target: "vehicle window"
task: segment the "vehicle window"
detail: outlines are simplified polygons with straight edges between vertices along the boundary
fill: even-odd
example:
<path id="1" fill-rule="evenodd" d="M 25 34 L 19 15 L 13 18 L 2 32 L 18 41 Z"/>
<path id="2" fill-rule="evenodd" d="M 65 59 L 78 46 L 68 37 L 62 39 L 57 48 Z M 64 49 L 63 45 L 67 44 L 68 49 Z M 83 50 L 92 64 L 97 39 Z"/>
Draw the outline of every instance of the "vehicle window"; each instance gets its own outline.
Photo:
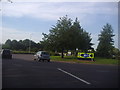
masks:
<path id="1" fill-rule="evenodd" d="M 4 50 L 3 53 L 11 53 L 10 50 Z"/>
<path id="2" fill-rule="evenodd" d="M 49 53 L 47 52 L 42 52 L 42 54 L 49 55 Z"/>

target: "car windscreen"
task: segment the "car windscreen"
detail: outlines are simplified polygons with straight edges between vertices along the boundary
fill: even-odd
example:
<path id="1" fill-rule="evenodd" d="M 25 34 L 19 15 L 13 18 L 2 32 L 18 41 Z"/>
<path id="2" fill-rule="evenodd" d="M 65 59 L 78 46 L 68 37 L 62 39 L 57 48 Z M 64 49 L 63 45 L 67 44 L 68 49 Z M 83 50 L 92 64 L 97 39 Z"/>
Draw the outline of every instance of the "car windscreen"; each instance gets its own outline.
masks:
<path id="1" fill-rule="evenodd" d="M 46 55 L 50 55 L 49 54 L 48 52 L 42 52 L 42 54 Z"/>
<path id="2" fill-rule="evenodd" d="M 5 50 L 4 49 L 3 54 L 11 54 L 10 50 Z"/>

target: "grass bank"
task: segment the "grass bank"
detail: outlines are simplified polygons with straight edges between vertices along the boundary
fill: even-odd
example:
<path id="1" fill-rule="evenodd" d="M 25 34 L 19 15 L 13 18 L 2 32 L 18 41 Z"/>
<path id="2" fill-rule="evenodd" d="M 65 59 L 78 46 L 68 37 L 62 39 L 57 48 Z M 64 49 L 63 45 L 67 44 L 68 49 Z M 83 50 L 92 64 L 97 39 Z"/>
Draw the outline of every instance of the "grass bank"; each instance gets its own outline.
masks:
<path id="1" fill-rule="evenodd" d="M 95 57 L 95 60 L 94 58 L 95 62 L 88 60 L 78 60 L 77 57 L 69 56 L 65 56 L 63 59 L 59 56 L 51 56 L 51 60 L 56 61 L 70 62 L 73 63 L 83 63 L 96 64 L 109 64 L 110 66 L 110 64 L 114 65 L 118 65 L 118 60 L 114 59 L 107 59 L 105 58 Z"/>

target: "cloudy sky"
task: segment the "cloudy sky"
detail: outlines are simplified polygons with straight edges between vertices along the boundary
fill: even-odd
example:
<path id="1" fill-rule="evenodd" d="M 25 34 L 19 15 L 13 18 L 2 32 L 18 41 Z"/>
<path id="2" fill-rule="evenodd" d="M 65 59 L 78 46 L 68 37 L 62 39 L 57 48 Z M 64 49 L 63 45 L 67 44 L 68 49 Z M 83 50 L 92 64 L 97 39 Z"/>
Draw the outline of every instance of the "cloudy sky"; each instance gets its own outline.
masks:
<path id="1" fill-rule="evenodd" d="M 42 33 L 49 33 L 49 29 L 53 26 L 51 25 L 56 25 L 57 20 L 61 17 L 65 16 L 66 15 L 74 21 L 77 16 L 83 29 L 90 33 L 91 33 L 92 41 L 95 45 L 92 47 L 96 48 L 98 44 L 97 38 L 98 40 L 98 35 L 102 29 L 103 26 L 107 23 L 111 24 L 113 28 L 115 36 L 114 39 L 116 48 L 117 46 L 118 48 L 118 3 L 116 2 L 96 2 L 93 0 L 93 2 L 78 2 L 78 0 L 66 2 L 56 2 L 53 0 L 49 0 L 52 2 L 38 2 L 38 0 L 36 2 L 32 0 L 28 0 L 27 2 L 20 1 L 22 2 L 16 2 L 13 0 L 13 3 L 6 2 L 2 2 L 2 7 L 1 5 L 2 10 L 2 14 L 0 22 L 0 31 L 1 29 L 0 37 L 2 34 L 2 43 L 3 43 L 8 39 L 14 40 L 13 39 L 19 40 L 30 39 L 36 42 L 40 42 L 38 41 L 42 40 Z"/>

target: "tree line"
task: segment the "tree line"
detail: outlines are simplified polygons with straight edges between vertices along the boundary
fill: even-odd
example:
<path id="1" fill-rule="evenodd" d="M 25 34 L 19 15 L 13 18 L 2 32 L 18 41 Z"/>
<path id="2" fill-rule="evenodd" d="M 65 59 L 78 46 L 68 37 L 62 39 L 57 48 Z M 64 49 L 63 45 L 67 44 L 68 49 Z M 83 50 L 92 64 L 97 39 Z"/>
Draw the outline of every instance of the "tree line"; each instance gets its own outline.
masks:
<path id="1" fill-rule="evenodd" d="M 22 40 L 16 41 L 18 40 L 12 40 L 8 39 L 5 43 L 5 44 L 2 45 L 3 50 L 4 49 L 8 49 L 20 51 L 29 51 L 29 49 L 32 51 L 36 52 L 37 51 L 41 49 L 42 49 L 42 47 L 39 43 L 35 43 L 34 41 L 28 39 Z"/>
<path id="2" fill-rule="evenodd" d="M 64 56 L 63 52 L 64 53 L 65 51 L 69 51 L 69 50 L 74 52 L 79 51 L 84 52 L 88 52 L 88 51 L 90 48 L 93 52 L 95 48 L 91 47 L 95 44 L 91 43 L 92 37 L 91 39 L 91 34 L 82 28 L 78 19 L 77 17 L 74 21 L 66 15 L 67 16 L 60 17 L 56 24 L 51 27 L 49 31 L 49 34 L 42 33 L 43 36 L 42 41 L 38 42 L 40 43 L 35 43 L 35 42 L 28 39 L 24 40 L 16 41 L 17 40 L 10 41 L 12 40 L 7 40 L 3 46 L 3 48 L 9 48 L 13 50 L 28 50 L 30 46 L 31 48 L 31 50 L 34 51 L 43 50 L 55 52 L 61 52 L 62 54 L 62 59 Z M 113 38 L 115 35 L 113 34 L 113 30 L 112 26 L 108 23 L 105 24 L 107 25 L 104 25 L 99 35 L 98 36 L 98 40 L 99 42 L 95 53 L 96 53 L 97 56 L 104 57 L 111 57 L 119 52 L 119 49 L 116 49 L 114 46 L 114 42 Z"/>

